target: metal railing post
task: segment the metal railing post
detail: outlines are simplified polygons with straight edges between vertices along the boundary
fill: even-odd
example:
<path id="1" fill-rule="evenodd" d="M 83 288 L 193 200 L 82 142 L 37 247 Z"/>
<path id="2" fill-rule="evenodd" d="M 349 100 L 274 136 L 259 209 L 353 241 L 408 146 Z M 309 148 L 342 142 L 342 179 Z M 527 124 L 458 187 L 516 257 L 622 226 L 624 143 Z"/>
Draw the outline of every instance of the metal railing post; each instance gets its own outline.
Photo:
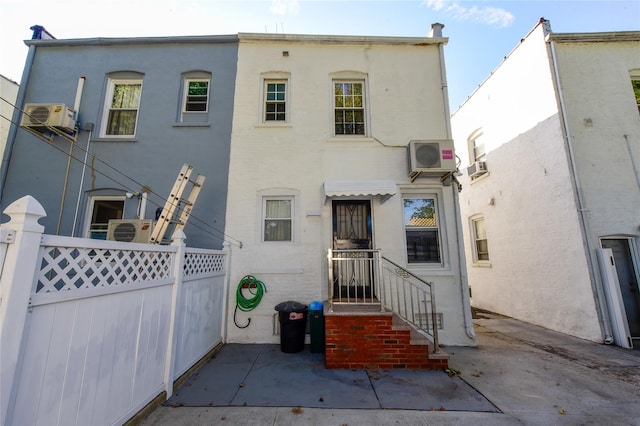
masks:
<path id="1" fill-rule="evenodd" d="M 333 259 L 332 249 L 328 249 L 327 259 L 328 261 L 328 283 L 329 287 L 328 292 L 328 296 L 330 311 L 333 312 L 334 287 L 333 283 L 334 283 Z"/>
<path id="2" fill-rule="evenodd" d="M 438 334 L 437 329 L 437 318 L 435 298 L 435 294 L 432 289 L 430 293 L 430 298 L 431 310 L 432 320 L 433 334 L 432 334 L 434 342 L 434 352 L 437 353 L 440 351 L 439 346 Z"/>

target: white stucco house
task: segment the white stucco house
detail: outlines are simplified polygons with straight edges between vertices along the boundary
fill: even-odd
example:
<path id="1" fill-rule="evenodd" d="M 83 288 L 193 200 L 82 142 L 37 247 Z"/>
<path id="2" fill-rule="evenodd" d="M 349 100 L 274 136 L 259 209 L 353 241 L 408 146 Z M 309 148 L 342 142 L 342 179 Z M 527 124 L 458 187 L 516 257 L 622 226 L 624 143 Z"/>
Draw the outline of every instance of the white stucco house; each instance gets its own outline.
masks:
<path id="1" fill-rule="evenodd" d="M 473 305 L 581 338 L 629 347 L 640 338 L 640 113 L 640 31 L 567 34 L 553 33 L 547 20 L 541 19 L 496 68 L 452 115 L 453 134 L 462 170 L 461 212 Z"/>
<path id="2" fill-rule="evenodd" d="M 474 345 L 463 251 L 458 242 L 461 235 L 458 211 L 458 187 L 453 174 L 456 168 L 450 126 L 443 48 L 448 40 L 441 35 L 442 24 L 433 24 L 430 36 L 417 38 L 266 34 L 240 34 L 225 232 L 232 244 L 227 341 L 274 343 L 278 341 L 278 320 L 273 306 L 290 299 L 308 305 L 311 301 L 336 302 L 378 302 L 381 296 L 376 262 L 347 277 L 339 262 L 328 258 L 341 250 L 352 250 L 347 257 L 366 259 L 380 255 L 410 273 L 433 285 L 440 343 L 447 345 Z M 268 287 L 259 306 L 250 312 L 236 312 L 236 285 L 246 275 L 253 275 Z"/>

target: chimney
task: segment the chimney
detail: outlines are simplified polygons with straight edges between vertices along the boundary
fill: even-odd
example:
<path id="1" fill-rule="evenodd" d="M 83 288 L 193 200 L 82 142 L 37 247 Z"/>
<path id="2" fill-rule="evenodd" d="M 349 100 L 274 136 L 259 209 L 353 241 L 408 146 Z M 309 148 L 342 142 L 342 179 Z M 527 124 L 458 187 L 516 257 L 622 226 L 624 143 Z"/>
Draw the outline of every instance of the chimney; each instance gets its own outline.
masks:
<path id="1" fill-rule="evenodd" d="M 444 27 L 444 25 L 439 23 L 433 23 L 431 26 L 431 30 L 429 33 L 428 37 L 433 38 L 442 38 L 442 30 Z"/>
<path id="2" fill-rule="evenodd" d="M 51 34 L 42 26 L 38 25 L 33 26 L 29 29 L 33 31 L 32 38 L 33 39 L 41 39 L 45 40 L 54 39 L 56 38 Z"/>

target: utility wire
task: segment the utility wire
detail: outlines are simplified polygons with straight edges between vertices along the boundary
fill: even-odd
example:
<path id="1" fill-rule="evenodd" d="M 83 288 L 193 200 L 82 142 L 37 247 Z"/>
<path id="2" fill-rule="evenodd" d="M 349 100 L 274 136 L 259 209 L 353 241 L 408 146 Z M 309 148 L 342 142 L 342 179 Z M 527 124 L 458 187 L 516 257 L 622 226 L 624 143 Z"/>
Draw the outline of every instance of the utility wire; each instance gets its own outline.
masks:
<path id="1" fill-rule="evenodd" d="M 209 228 L 218 234 L 217 235 L 202 227 L 192 223 L 193 226 L 205 232 L 214 237 L 225 237 L 235 241 L 239 247 L 242 247 L 242 242 L 218 229 L 196 216 L 190 215 L 191 218 Z M 96 160 L 110 169 L 141 187 L 147 187 L 132 177 L 106 162 L 79 145 L 75 145 L 78 149 L 90 155 Z M 53 141 L 43 136 L 38 138 L 45 141 L 52 147 L 74 160 L 88 167 L 88 164 L 84 160 L 78 158 L 56 146 Z M 109 180 L 132 192 L 137 192 L 136 190 L 95 168 L 89 165 L 95 172 Z M 162 208 L 168 200 L 154 191 L 149 192 L 162 200 L 162 205 L 152 200 L 147 200 L 152 204 Z M 0 99 L 30 117 L 39 122 L 40 121 L 4 98 L 0 97 Z M 19 124 L 1 114 L 0 116 L 20 128 Z M 55 129 L 42 123 L 44 127 L 54 132 L 54 134 L 60 133 Z M 174 203 L 169 204 L 174 206 Z"/>
<path id="2" fill-rule="evenodd" d="M 193 226 L 212 236 L 217 238 L 222 236 L 236 241 L 238 246 L 242 247 L 242 242 L 234 237 L 228 235 L 216 228 L 210 225 L 196 216 L 192 215 L 189 217 L 209 227 L 213 231 L 217 233 L 217 235 L 207 229 L 192 223 Z M 127 190 L 131 192 L 136 192 L 136 190 L 122 182 L 93 167 L 92 168 L 93 171 Z M 66 152 L 62 149 L 54 144 L 46 138 L 41 138 L 49 145 L 60 152 L 81 164 L 88 165 L 84 161 Z M 161 199 L 162 204 L 148 198 L 148 202 L 158 207 L 163 207 L 167 200 L 151 190 L 151 193 Z M 109 166 L 112 170 L 119 171 L 101 160 L 96 156 L 88 153 L 102 163 Z M 137 183 L 136 179 L 129 178 L 125 173 L 118 172 L 123 176 Z M 169 205 L 180 207 L 171 201 Z M 80 146 L 76 146 L 81 150 L 84 151 Z M 17 124 L 10 120 L 13 124 Z M 1 117 L 7 119 L 7 118 L 3 116 Z"/>
<path id="3" fill-rule="evenodd" d="M 218 229 L 196 216 L 192 215 L 189 217 L 218 233 L 220 235 L 215 235 L 208 232 L 212 236 L 217 237 L 222 236 L 224 240 L 225 236 L 226 237 L 237 242 L 239 247 L 242 247 L 242 242 Z M 132 177 L 116 168 L 100 158 L 93 154 L 91 154 L 95 160 L 117 173 L 138 185 L 141 188 L 146 186 Z M 160 198 L 162 204 L 159 204 L 151 200 L 147 200 L 158 207 L 164 207 L 164 204 L 168 201 L 163 196 L 151 190 L 150 193 Z M 112 178 L 92 167 L 91 168 L 103 176 L 124 187 L 132 192 L 138 192 L 117 181 Z M 16 109 L 19 109 L 22 113 L 27 115 L 31 118 L 43 124 L 42 122 L 24 111 L 4 98 L 0 97 L 4 101 Z M 68 137 L 51 126 L 44 126 L 61 136 Z M 86 149 L 78 145 L 76 147 L 87 154 L 90 154 Z M 88 165 L 82 160 L 74 157 L 72 158 L 86 166 Z M 51 144 L 53 142 L 43 137 L 42 139 Z M 179 209 L 179 205 L 172 203 L 169 204 Z M 2 117 L 15 124 L 18 124 L 5 117 Z M 206 230 L 201 227 L 196 226 L 197 228 L 207 232 Z"/>

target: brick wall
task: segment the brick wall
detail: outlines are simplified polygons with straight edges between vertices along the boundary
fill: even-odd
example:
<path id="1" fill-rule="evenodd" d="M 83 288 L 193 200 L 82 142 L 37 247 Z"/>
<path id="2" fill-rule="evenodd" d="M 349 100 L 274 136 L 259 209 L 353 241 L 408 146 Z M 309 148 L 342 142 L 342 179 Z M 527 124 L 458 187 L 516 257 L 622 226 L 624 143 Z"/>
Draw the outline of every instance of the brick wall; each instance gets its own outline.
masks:
<path id="1" fill-rule="evenodd" d="M 383 313 L 353 314 L 342 313 L 334 314 L 325 312 L 325 336 L 326 340 L 325 355 L 325 364 L 327 368 L 376 369 L 445 369 L 448 365 L 448 356 L 430 354 L 430 342 L 423 338 L 419 340 L 412 336 L 410 326 L 394 324 L 393 314 L 388 312 Z"/>

